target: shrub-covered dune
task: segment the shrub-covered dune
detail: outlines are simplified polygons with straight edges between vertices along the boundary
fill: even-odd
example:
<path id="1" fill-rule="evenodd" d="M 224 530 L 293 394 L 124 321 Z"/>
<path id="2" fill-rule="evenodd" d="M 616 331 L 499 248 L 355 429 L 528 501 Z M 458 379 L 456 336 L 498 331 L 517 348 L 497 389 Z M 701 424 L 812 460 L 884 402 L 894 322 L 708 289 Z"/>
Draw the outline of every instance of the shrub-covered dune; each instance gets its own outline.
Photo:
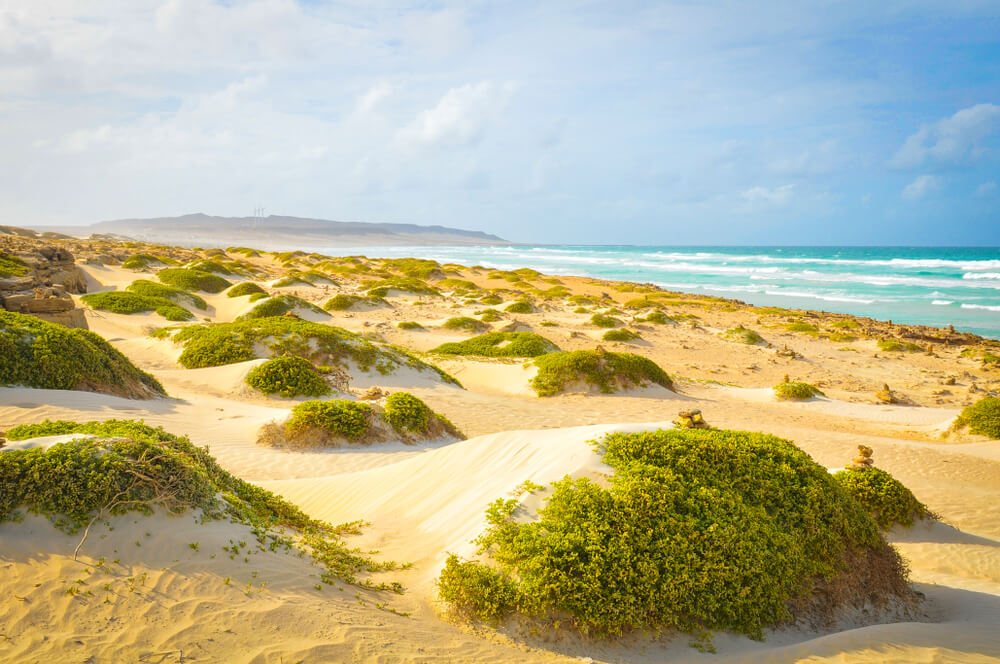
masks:
<path id="1" fill-rule="evenodd" d="M 197 325 L 180 328 L 164 328 L 154 333 L 157 337 L 168 337 L 184 347 L 178 361 L 186 368 L 198 368 L 223 365 L 246 361 L 260 357 L 266 358 L 287 355 L 302 357 L 318 365 L 336 366 L 347 369 L 351 362 L 362 371 L 376 370 L 383 374 L 390 374 L 404 366 L 423 372 L 433 372 L 444 382 L 459 385 L 456 380 L 443 371 L 397 347 L 375 342 L 341 328 L 284 316 L 275 316 L 228 323 Z"/>
<path id="2" fill-rule="evenodd" d="M 445 355 L 473 356 L 488 357 L 509 357 L 528 358 L 559 351 L 558 346 L 544 337 L 532 332 L 493 332 L 474 337 L 461 342 L 445 343 L 435 348 L 430 352 Z"/>
<path id="3" fill-rule="evenodd" d="M 132 292 L 112 291 L 83 295 L 81 299 L 83 303 L 94 309 L 102 310 L 120 314 L 126 314 L 143 313 L 153 311 L 169 321 L 185 321 L 193 319 L 193 314 L 173 301 L 162 297 L 139 295 Z"/>
<path id="4" fill-rule="evenodd" d="M 271 423 L 262 427 L 257 442 L 267 445 L 300 449 L 309 448 L 339 447 L 347 445 L 364 445 L 392 441 L 412 443 L 445 437 L 462 440 L 466 437 L 444 416 L 434 412 L 420 399 L 406 392 L 394 392 L 380 402 L 362 402 L 345 400 L 307 401 L 297 405 L 284 423 Z"/>
<path id="5" fill-rule="evenodd" d="M 125 356 L 97 334 L 86 330 L 68 328 L 43 321 L 33 316 L 0 311 L 0 385 L 10 386 L 19 385 L 36 388 L 89 391 L 137 399 L 147 399 L 165 395 L 163 388 L 156 379 L 133 365 Z"/>
<path id="6" fill-rule="evenodd" d="M 200 509 L 204 527 L 211 527 L 213 520 L 224 519 L 249 526 L 261 547 L 300 552 L 313 558 L 322 571 L 319 578 L 328 585 L 340 581 L 376 586 L 358 576 L 392 567 L 374 561 L 343 543 L 342 534 L 356 529 L 356 524 L 337 526 L 313 519 L 289 502 L 222 469 L 206 449 L 195 446 L 190 440 L 130 419 L 83 423 L 47 420 L 43 423 L 13 427 L 7 434 L 12 441 L 75 432 L 91 436 L 43 448 L 0 450 L 0 522 L 20 519 L 25 511 L 45 515 L 62 531 L 75 533 L 100 518 L 133 512 L 151 514 L 157 508 L 176 514 Z M 383 587 L 401 590 L 398 584 Z"/>
<path id="7" fill-rule="evenodd" d="M 599 350 L 589 351 L 581 350 L 550 353 L 536 357 L 534 363 L 538 368 L 538 372 L 531 382 L 531 386 L 539 396 L 552 396 L 563 392 L 581 389 L 594 390 L 609 394 L 622 390 L 645 387 L 654 384 L 673 390 L 673 383 L 668 374 L 648 358 L 629 353 L 616 353 Z"/>
<path id="8" fill-rule="evenodd" d="M 956 430 L 966 428 L 973 434 L 982 435 L 994 440 L 1000 439 L 1000 398 L 994 397 L 985 397 L 977 402 L 963 409 L 953 426 Z"/>
<path id="9" fill-rule="evenodd" d="M 487 530 L 476 540 L 483 562 L 464 561 L 451 555 L 439 579 L 440 597 L 464 615 L 497 622 L 513 614 L 549 624 L 554 620 L 592 636 L 620 635 L 637 630 L 677 629 L 707 639 L 706 630 L 728 630 L 761 639 L 765 630 L 799 618 L 821 627 L 835 620 L 842 609 L 905 611 L 917 601 L 907 583 L 905 565 L 864 508 L 841 489 L 834 477 L 789 441 L 765 434 L 733 431 L 662 431 L 609 434 L 597 444 L 598 454 L 615 471 L 606 487 L 586 477 L 558 480 L 549 488 L 526 485 L 527 491 L 546 490 L 544 507 L 534 513 L 516 499 L 499 499 L 487 510 Z"/>

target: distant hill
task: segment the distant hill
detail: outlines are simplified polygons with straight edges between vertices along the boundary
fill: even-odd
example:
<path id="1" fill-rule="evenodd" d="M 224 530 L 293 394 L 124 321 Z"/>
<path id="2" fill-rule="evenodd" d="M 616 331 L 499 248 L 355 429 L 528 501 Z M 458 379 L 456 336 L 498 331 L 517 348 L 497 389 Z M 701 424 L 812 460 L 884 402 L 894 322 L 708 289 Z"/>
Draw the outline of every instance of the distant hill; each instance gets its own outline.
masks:
<path id="1" fill-rule="evenodd" d="M 243 245 L 268 249 L 364 246 L 455 245 L 507 245 L 508 241 L 487 233 L 436 226 L 423 226 L 411 224 L 350 222 L 272 215 L 263 218 L 245 217 L 222 217 L 196 213 L 181 216 L 144 219 L 125 219 L 100 222 L 86 226 L 37 227 L 38 230 L 53 231 L 80 236 L 99 234 L 122 236 L 137 240 L 185 246 L 220 246 Z"/>

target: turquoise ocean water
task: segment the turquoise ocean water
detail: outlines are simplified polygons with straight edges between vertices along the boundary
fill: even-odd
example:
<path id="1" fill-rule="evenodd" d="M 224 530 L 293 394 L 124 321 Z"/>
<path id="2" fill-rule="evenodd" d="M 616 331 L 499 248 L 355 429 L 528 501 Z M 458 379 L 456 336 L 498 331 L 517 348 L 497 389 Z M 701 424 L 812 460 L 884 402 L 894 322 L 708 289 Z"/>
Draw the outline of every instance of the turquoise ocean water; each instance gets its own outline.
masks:
<path id="1" fill-rule="evenodd" d="M 791 307 L 848 313 L 903 323 L 943 326 L 953 324 L 957 329 L 1000 339 L 1000 248 L 807 247 L 756 247 L 582 246 L 563 245 L 557 246 L 469 247 L 381 247 L 320 250 L 330 255 L 363 253 L 372 257 L 420 257 L 449 262 L 509 269 L 527 266 L 549 274 L 576 275 L 652 283 L 667 289 L 729 297 L 757 305 Z"/>

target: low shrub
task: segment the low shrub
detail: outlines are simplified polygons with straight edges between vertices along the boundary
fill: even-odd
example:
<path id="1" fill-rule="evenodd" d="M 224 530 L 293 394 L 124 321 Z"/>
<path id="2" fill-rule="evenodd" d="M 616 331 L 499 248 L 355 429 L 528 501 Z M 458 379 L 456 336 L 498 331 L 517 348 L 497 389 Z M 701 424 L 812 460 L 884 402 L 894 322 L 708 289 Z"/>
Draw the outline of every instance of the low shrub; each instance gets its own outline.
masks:
<path id="1" fill-rule="evenodd" d="M 786 325 L 785 329 L 792 332 L 797 332 L 812 335 L 818 334 L 818 328 L 812 324 L 802 321 L 796 321 Z"/>
<path id="2" fill-rule="evenodd" d="M 373 282 L 366 282 L 368 296 L 372 297 L 385 298 L 392 291 L 397 291 L 420 295 L 441 295 L 438 290 L 420 279 L 415 277 L 395 277 Z"/>
<path id="3" fill-rule="evenodd" d="M 338 581 L 361 584 L 371 588 L 401 590 L 398 584 L 387 585 L 358 580 L 358 574 L 390 569 L 394 566 L 373 561 L 344 543 L 343 534 L 357 531 L 358 524 L 333 525 L 310 518 L 293 504 L 224 470 L 205 448 L 195 446 L 190 440 L 132 420 L 108 420 L 101 422 L 64 422 L 30 425 L 37 429 L 56 424 L 60 433 L 83 433 L 98 437 L 57 444 L 47 449 L 11 450 L 0 454 L 0 522 L 19 518 L 18 507 L 48 517 L 58 529 L 74 533 L 94 519 L 135 512 L 150 515 L 155 507 L 177 514 L 198 508 L 202 519 L 225 518 L 250 527 L 261 545 L 272 550 L 296 548 L 320 565 L 322 583 L 332 584 Z M 41 434 L 15 426 L 15 434 L 50 435 L 47 431 Z"/>
<path id="4" fill-rule="evenodd" d="M 266 294 L 266 291 L 259 285 L 253 282 L 240 282 L 229 289 L 226 293 L 228 297 L 238 297 L 256 294 Z"/>
<path id="5" fill-rule="evenodd" d="M 121 267 L 125 269 L 136 270 L 142 270 L 162 264 L 161 260 L 155 256 L 143 253 L 139 253 L 131 256 L 121 263 Z"/>
<path id="6" fill-rule="evenodd" d="M 307 401 L 294 406 L 290 419 L 285 424 L 286 437 L 293 446 L 299 446 L 294 443 L 318 434 L 323 438 L 331 436 L 352 441 L 359 439 L 368 431 L 374 410 L 368 404 L 344 400 L 330 400 L 328 401 Z"/>
<path id="7" fill-rule="evenodd" d="M 495 309 L 486 309 L 476 313 L 480 316 L 480 320 L 488 323 L 503 320 L 503 315 Z"/>
<path id="8" fill-rule="evenodd" d="M 184 267 L 188 269 L 220 275 L 231 276 L 237 275 L 237 272 L 222 264 L 213 260 L 203 259 L 191 263 Z"/>
<path id="9" fill-rule="evenodd" d="M 479 298 L 479 302 L 485 305 L 495 306 L 501 304 L 503 301 L 502 297 L 496 294 L 492 293 Z"/>
<path id="10" fill-rule="evenodd" d="M 442 325 L 443 328 L 449 330 L 461 330 L 469 332 L 481 332 L 489 328 L 482 322 L 473 318 L 465 316 L 453 317 L 445 321 Z"/>
<path id="11" fill-rule="evenodd" d="M 88 391 L 105 393 L 130 398 L 149 398 L 165 395 L 163 388 L 156 379 L 136 367 L 119 351 L 94 332 L 49 323 L 33 316 L 0 310 L 0 386 L 22 385 L 35 388 Z"/>
<path id="12" fill-rule="evenodd" d="M 617 636 L 634 631 L 676 629 L 708 639 L 707 630 L 729 630 L 762 640 L 764 630 L 795 617 L 794 611 L 831 617 L 839 607 L 860 604 L 883 606 L 895 597 L 912 600 L 904 564 L 863 508 L 846 494 L 824 468 L 789 441 L 761 433 L 710 430 L 659 431 L 609 434 L 596 445 L 605 462 L 615 470 L 607 489 L 586 477 L 554 481 L 545 506 L 527 520 L 516 499 L 499 499 L 486 511 L 487 529 L 475 542 L 491 564 L 449 558 L 438 582 L 440 597 L 468 615 L 497 622 L 513 612 L 545 622 L 559 620 L 590 636 Z"/>
<path id="13" fill-rule="evenodd" d="M 116 291 L 86 294 L 81 297 L 83 303 L 94 309 L 103 310 L 121 314 L 132 314 L 153 311 L 170 321 L 185 321 L 194 318 L 192 313 L 172 301 L 161 297 L 151 297 L 138 295 L 130 292 Z"/>
<path id="14" fill-rule="evenodd" d="M 667 315 L 663 312 L 658 310 L 650 311 L 643 320 L 644 322 L 662 325 L 674 322 L 672 318 Z"/>
<path id="15" fill-rule="evenodd" d="M 798 401 L 811 399 L 816 396 L 825 396 L 824 393 L 814 386 L 804 382 L 783 382 L 773 387 L 773 391 L 779 400 L 794 400 Z"/>
<path id="16" fill-rule="evenodd" d="M 829 327 L 837 329 L 856 329 L 860 327 L 860 323 L 854 320 L 850 319 L 842 319 L 829 324 Z"/>
<path id="17" fill-rule="evenodd" d="M 645 386 L 651 383 L 673 390 L 672 380 L 660 367 L 647 358 L 629 353 L 618 353 L 580 350 L 549 353 L 536 357 L 534 363 L 539 369 L 531 384 L 538 395 L 543 397 L 557 394 L 580 383 L 599 389 L 603 393 L 611 394 L 619 390 Z"/>
<path id="18" fill-rule="evenodd" d="M 1000 398 L 994 397 L 984 397 L 975 403 L 963 409 L 952 427 L 956 429 L 967 427 L 971 434 L 982 435 L 995 440 L 1000 439 Z"/>
<path id="19" fill-rule="evenodd" d="M 913 525 L 915 519 L 923 519 L 931 516 L 925 505 L 918 501 L 911 491 L 887 472 L 872 466 L 837 471 L 833 476 L 852 498 L 865 508 L 881 529 L 887 530 L 896 524 L 908 527 Z"/>
<path id="20" fill-rule="evenodd" d="M 438 437 L 444 434 L 461 439 L 466 437 L 447 418 L 431 409 L 421 400 L 413 395 L 406 392 L 394 392 L 387 397 L 384 404 L 384 417 L 393 430 L 405 436 L 413 434 L 428 437 Z"/>
<path id="21" fill-rule="evenodd" d="M 763 337 L 755 331 L 742 326 L 738 326 L 727 330 L 720 335 L 725 339 L 748 345 L 757 345 L 765 342 Z"/>
<path id="22" fill-rule="evenodd" d="M 610 316 L 600 313 L 594 313 L 590 320 L 591 324 L 601 328 L 614 328 L 623 325 L 622 321 L 612 316 Z"/>
<path id="23" fill-rule="evenodd" d="M 833 342 L 851 342 L 855 341 L 859 338 L 853 334 L 838 332 L 832 332 L 827 335 L 828 339 Z"/>
<path id="24" fill-rule="evenodd" d="M 447 355 L 492 357 L 536 357 L 544 354 L 560 351 L 557 345 L 543 337 L 533 332 L 491 332 L 459 342 L 447 343 L 432 349 L 432 353 Z"/>
<path id="25" fill-rule="evenodd" d="M 509 313 L 529 314 L 534 312 L 535 310 L 532 304 L 525 300 L 519 300 L 508 305 L 504 310 Z"/>
<path id="26" fill-rule="evenodd" d="M 0 252 L 0 278 L 15 276 L 21 276 L 27 274 L 29 269 L 25 262 L 16 256 L 2 252 Z"/>
<path id="27" fill-rule="evenodd" d="M 249 311 L 236 318 L 237 321 L 247 320 L 279 316 L 302 309 L 325 316 L 329 316 L 326 312 L 309 302 L 290 294 L 282 294 L 266 299 Z"/>
<path id="28" fill-rule="evenodd" d="M 127 286 L 125 290 L 140 296 L 162 298 L 176 302 L 181 301 L 200 310 L 207 310 L 207 304 L 203 298 L 179 288 L 146 280 L 136 280 Z"/>
<path id="29" fill-rule="evenodd" d="M 323 396 L 330 393 L 330 387 L 313 364 L 307 360 L 296 356 L 284 356 L 273 358 L 254 368 L 246 375 L 245 382 L 252 387 L 266 394 L 278 394 L 284 397 L 291 398 L 302 396 Z"/>
<path id="30" fill-rule="evenodd" d="M 622 328 L 608 330 L 602 335 L 602 339 L 606 341 L 621 342 L 629 342 L 641 338 L 640 335 L 627 329 Z"/>
<path id="31" fill-rule="evenodd" d="M 881 339 L 877 341 L 877 346 L 880 350 L 888 352 L 920 352 L 926 349 L 913 342 L 891 339 Z"/>
<path id="32" fill-rule="evenodd" d="M 402 321 L 397 324 L 398 329 L 409 330 L 422 330 L 426 329 L 419 323 L 414 321 Z"/>
<path id="33" fill-rule="evenodd" d="M 375 369 L 384 374 L 392 373 L 402 365 L 421 371 L 431 371 L 437 374 L 443 382 L 459 385 L 458 381 L 444 371 L 417 358 L 402 348 L 373 342 L 361 336 L 338 327 L 307 321 L 292 317 L 278 316 L 227 323 L 188 326 L 174 332 L 171 339 L 184 347 L 178 361 L 186 368 L 198 368 L 223 365 L 255 359 L 259 345 L 270 356 L 296 355 L 311 361 L 318 365 L 331 365 L 347 368 L 347 362 L 353 362 L 363 371 Z"/>
<path id="34" fill-rule="evenodd" d="M 361 296 L 341 293 L 334 296 L 323 305 L 323 309 L 327 311 L 342 311 L 349 310 L 359 305 L 377 306 L 382 305 L 387 305 L 387 303 L 382 297 L 370 296 Z"/>
<path id="35" fill-rule="evenodd" d="M 230 282 L 225 279 L 214 274 L 197 270 L 181 268 L 169 268 L 158 271 L 156 277 L 163 283 L 189 291 L 200 291 L 212 293 L 219 293 L 231 286 Z"/>

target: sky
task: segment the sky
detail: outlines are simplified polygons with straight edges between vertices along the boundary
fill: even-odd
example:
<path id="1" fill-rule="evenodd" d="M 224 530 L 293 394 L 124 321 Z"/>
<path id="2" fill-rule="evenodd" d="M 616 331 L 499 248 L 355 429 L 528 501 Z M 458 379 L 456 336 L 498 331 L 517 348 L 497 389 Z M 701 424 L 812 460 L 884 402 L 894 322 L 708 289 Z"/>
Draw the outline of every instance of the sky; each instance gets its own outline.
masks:
<path id="1" fill-rule="evenodd" d="M 1000 245 L 1000 3 L 995 0 L 684 2 L 421 2 L 265 0 L 0 0 L 0 225 L 61 225 L 198 212 L 248 217 L 258 205 L 267 213 L 339 220 L 431 224 L 486 231 L 517 242 L 627 244 Z"/>

